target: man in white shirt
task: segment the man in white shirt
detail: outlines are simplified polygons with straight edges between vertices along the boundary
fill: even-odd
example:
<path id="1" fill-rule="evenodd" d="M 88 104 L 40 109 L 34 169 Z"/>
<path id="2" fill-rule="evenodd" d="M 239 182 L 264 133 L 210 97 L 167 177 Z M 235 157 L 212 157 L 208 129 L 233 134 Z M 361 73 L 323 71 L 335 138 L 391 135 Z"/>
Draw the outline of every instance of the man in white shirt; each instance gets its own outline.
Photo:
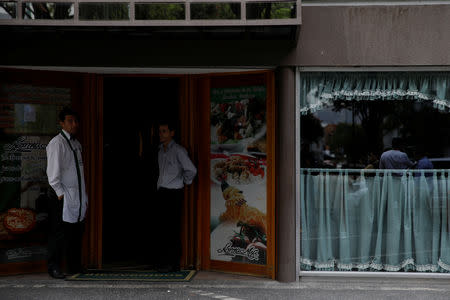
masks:
<path id="1" fill-rule="evenodd" d="M 176 143 L 173 139 L 175 132 L 174 126 L 170 122 L 160 123 L 159 129 L 160 145 L 158 154 L 159 176 L 157 184 L 156 221 L 162 227 L 156 228 L 158 245 L 156 244 L 159 262 L 158 271 L 163 272 L 171 272 L 179 270 L 179 264 L 181 256 L 181 242 L 180 233 L 182 213 L 183 188 L 185 184 L 191 184 L 198 171 L 189 158 L 186 149 Z"/>
<path id="2" fill-rule="evenodd" d="M 65 277 L 60 268 L 61 262 L 65 251 L 67 266 L 67 270 L 70 275 L 81 271 L 81 244 L 84 227 L 84 221 L 87 209 L 88 200 L 86 192 L 81 151 L 81 144 L 74 138 L 78 130 L 78 121 L 77 114 L 69 108 L 65 108 L 59 113 L 59 118 L 62 131 L 50 141 L 46 149 L 47 153 L 47 174 L 49 183 L 51 187 L 49 197 L 50 195 L 49 213 L 50 225 L 48 257 L 48 269 L 49 275 L 55 278 L 63 278 Z"/>

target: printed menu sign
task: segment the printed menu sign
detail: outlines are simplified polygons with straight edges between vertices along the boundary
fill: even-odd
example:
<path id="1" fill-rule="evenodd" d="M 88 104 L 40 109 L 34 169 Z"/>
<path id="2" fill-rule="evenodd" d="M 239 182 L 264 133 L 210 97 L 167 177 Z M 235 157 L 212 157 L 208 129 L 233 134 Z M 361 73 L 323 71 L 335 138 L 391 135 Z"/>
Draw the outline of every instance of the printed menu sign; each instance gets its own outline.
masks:
<path id="1" fill-rule="evenodd" d="M 245 86 L 243 87 L 221 88 L 211 89 L 211 171 L 211 186 L 210 255 L 211 260 L 238 262 L 265 265 L 267 249 L 267 226 L 266 215 L 267 211 L 266 182 L 267 167 L 266 160 L 266 86 Z"/>

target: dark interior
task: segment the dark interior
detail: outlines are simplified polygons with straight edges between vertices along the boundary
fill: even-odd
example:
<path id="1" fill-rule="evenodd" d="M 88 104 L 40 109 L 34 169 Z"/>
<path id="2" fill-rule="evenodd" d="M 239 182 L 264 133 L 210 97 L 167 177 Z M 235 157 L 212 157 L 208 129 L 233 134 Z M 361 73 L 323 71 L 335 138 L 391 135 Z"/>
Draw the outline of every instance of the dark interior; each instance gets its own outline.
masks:
<path id="1" fill-rule="evenodd" d="M 155 197 L 158 174 L 157 154 L 159 145 L 158 124 L 161 120 L 170 120 L 179 126 L 178 117 L 179 79 L 175 78 L 135 77 L 105 77 L 104 84 L 104 138 L 103 229 L 103 264 L 104 268 L 113 267 L 123 267 L 152 266 L 158 258 L 153 256 L 153 249 L 157 243 L 152 237 L 154 231 L 162 228 L 151 228 L 149 217 Z"/>

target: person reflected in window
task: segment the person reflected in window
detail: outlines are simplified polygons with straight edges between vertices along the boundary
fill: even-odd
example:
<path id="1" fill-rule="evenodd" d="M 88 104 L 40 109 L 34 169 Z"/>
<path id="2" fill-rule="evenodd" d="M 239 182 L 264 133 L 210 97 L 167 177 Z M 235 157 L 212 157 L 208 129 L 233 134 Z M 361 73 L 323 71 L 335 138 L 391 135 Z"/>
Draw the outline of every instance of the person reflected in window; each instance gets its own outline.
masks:
<path id="1" fill-rule="evenodd" d="M 407 154 L 403 150 L 403 140 L 397 137 L 392 139 L 392 149 L 387 151 L 383 152 L 380 159 L 379 166 L 380 169 L 407 169 L 412 168 L 415 164 L 409 159 Z"/>
<path id="2" fill-rule="evenodd" d="M 433 163 L 429 160 L 425 150 L 423 147 L 424 146 L 419 146 L 418 149 L 417 153 L 417 157 L 418 161 L 417 162 L 416 169 L 432 169 L 434 168 Z"/>
<path id="3" fill-rule="evenodd" d="M 427 152 L 424 145 L 418 145 L 416 155 L 417 163 L 415 168 L 419 170 L 432 169 L 434 168 L 433 163 L 428 159 Z M 424 176 L 428 177 L 432 176 L 432 173 L 428 172 L 424 174 L 426 175 Z M 420 176 L 420 174 L 418 173 L 414 175 L 416 176 Z"/>
<path id="4" fill-rule="evenodd" d="M 373 153 L 373 152 L 368 153 L 367 164 L 365 168 L 363 169 L 376 169 L 377 166 L 379 166 L 379 162 L 378 157 L 379 153 L 378 155 Z"/>

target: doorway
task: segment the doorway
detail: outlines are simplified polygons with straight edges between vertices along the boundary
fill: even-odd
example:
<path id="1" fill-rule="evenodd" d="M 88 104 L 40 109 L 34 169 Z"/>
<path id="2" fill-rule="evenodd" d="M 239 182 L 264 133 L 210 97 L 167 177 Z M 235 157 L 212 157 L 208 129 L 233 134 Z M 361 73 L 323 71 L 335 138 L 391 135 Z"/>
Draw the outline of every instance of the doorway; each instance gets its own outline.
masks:
<path id="1" fill-rule="evenodd" d="M 156 193 L 156 185 L 158 174 L 157 152 L 159 143 L 158 128 L 158 123 L 163 120 L 171 120 L 179 129 L 179 106 L 180 90 L 179 78 L 141 77 L 114 77 L 104 77 L 104 140 L 103 149 L 104 153 L 103 168 L 104 179 L 103 184 L 103 252 L 102 259 L 104 268 L 150 266 L 155 264 L 154 247 L 158 242 L 152 239 L 152 232 L 157 229 L 150 228 L 149 216 Z"/>

